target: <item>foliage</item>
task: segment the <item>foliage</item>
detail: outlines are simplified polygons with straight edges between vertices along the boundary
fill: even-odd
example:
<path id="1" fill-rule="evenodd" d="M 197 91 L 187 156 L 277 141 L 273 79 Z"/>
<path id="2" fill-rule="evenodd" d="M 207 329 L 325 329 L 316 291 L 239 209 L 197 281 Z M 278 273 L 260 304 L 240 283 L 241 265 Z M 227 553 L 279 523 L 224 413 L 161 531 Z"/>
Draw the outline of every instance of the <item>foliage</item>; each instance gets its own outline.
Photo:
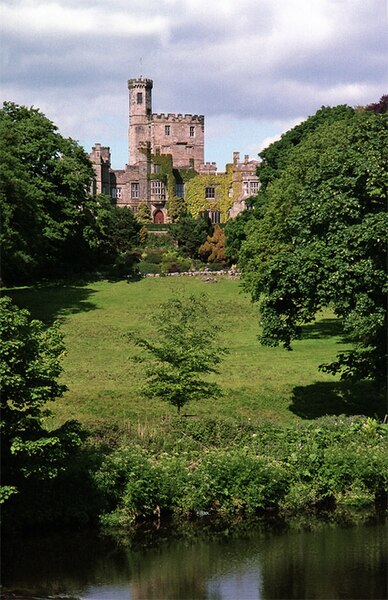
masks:
<path id="1" fill-rule="evenodd" d="M 141 224 L 147 223 L 151 223 L 152 221 L 151 216 L 151 212 L 150 208 L 147 203 L 144 202 L 139 204 L 136 214 L 136 220 Z"/>
<path id="2" fill-rule="evenodd" d="M 55 125 L 36 109 L 19 106 L 7 101 L 0 111 L 0 148 L 1 156 L 0 179 L 0 197 L 2 216 L 1 243 L 2 249 L 2 268 L 4 280 L 10 282 L 27 281 L 37 276 L 45 276 L 58 272 L 76 256 L 80 259 L 90 249 L 83 235 L 83 212 L 90 201 L 89 192 L 93 169 L 85 152 L 74 140 L 62 138 Z"/>
<path id="3" fill-rule="evenodd" d="M 246 224 L 254 218 L 253 212 L 246 210 L 237 215 L 235 219 L 230 219 L 225 226 L 225 256 L 235 263 L 238 258 L 238 254 L 241 248 L 241 244 L 246 238 Z"/>
<path id="4" fill-rule="evenodd" d="M 266 189 L 270 182 L 276 179 L 288 163 L 290 151 L 297 146 L 313 132 L 322 125 L 327 125 L 350 118 L 354 115 L 354 110 L 346 105 L 342 105 L 334 107 L 323 107 L 305 121 L 295 127 L 282 135 L 280 140 L 273 143 L 260 153 L 261 162 L 258 168 L 258 174 L 260 181 L 261 187 L 259 195 L 265 193 Z"/>
<path id="5" fill-rule="evenodd" d="M 367 111 L 374 112 L 378 114 L 384 114 L 388 112 L 388 95 L 384 95 L 380 98 L 379 102 L 370 104 L 365 107 L 366 112 Z"/>
<path id="6" fill-rule="evenodd" d="M 218 418 L 189 421 L 180 419 L 161 425 L 157 444 L 143 439 L 129 441 L 121 445 L 106 457 L 96 475 L 97 485 L 106 502 L 101 522 L 106 526 L 123 527 L 144 516 L 160 518 L 171 513 L 181 515 L 216 514 L 220 515 L 251 514 L 270 509 L 276 509 L 286 515 L 298 514 L 322 507 L 371 506 L 388 488 L 388 472 L 385 458 L 388 440 L 387 427 L 374 420 L 337 418 L 325 417 L 313 423 L 284 428 L 264 422 L 257 424 L 229 421 Z"/>
<path id="7" fill-rule="evenodd" d="M 169 250 L 163 254 L 161 261 L 161 272 L 165 273 L 184 272 L 189 270 L 191 263 L 190 259 L 182 256 L 175 250 Z"/>
<path id="8" fill-rule="evenodd" d="M 247 199 L 247 209 L 239 214 L 233 219 L 229 219 L 225 225 L 224 229 L 226 238 L 225 241 L 225 254 L 230 262 L 237 262 L 242 243 L 246 240 L 247 234 L 247 224 L 251 221 L 260 219 L 263 217 L 266 200 L 266 194 L 263 192 L 257 196 Z"/>
<path id="9" fill-rule="evenodd" d="M 129 337 L 135 344 L 144 349 L 151 360 L 146 371 L 147 383 L 144 391 L 146 396 L 159 398 L 177 407 L 178 415 L 185 404 L 192 400 L 216 399 L 221 393 L 221 388 L 215 383 L 203 380 L 203 375 L 216 372 L 215 366 L 220 363 L 222 356 L 226 351 L 216 345 L 216 332 L 213 324 L 208 321 L 208 312 L 205 299 L 192 295 L 187 298 L 173 298 L 161 306 L 159 313 L 154 318 L 155 326 L 160 338 L 157 343 L 144 339 L 133 334 Z"/>
<path id="10" fill-rule="evenodd" d="M 213 233 L 211 236 L 209 235 L 204 243 L 200 246 L 199 251 L 200 256 L 208 262 L 225 263 L 226 259 L 225 248 L 225 232 L 219 225 L 215 225 Z"/>
<path id="11" fill-rule="evenodd" d="M 45 404 L 64 393 L 66 387 L 58 382 L 58 377 L 61 371 L 60 360 L 63 350 L 62 336 L 56 324 L 47 330 L 42 323 L 36 320 L 31 320 L 28 311 L 17 308 L 7 296 L 0 300 L 0 335 L 1 339 L 0 354 L 1 361 L 0 374 L 1 402 L 1 453 L 3 462 L 2 479 L 2 499 L 7 500 L 11 497 L 11 513 L 13 502 L 25 509 L 31 495 L 46 482 L 55 479 L 68 468 L 68 459 L 80 445 L 82 441 L 81 431 L 77 423 L 67 422 L 56 430 L 49 432 L 43 428 L 43 419 L 47 414 Z"/>
<path id="12" fill-rule="evenodd" d="M 199 258 L 199 248 L 206 239 L 207 236 L 212 234 L 213 228 L 208 216 L 205 218 L 200 217 L 196 219 L 188 213 L 184 213 L 181 217 L 178 223 L 173 226 L 172 231 L 172 237 L 177 244 L 179 249 L 182 254 L 191 258 Z"/>
<path id="13" fill-rule="evenodd" d="M 201 213 L 209 210 L 221 212 L 221 222 L 227 222 L 229 211 L 233 203 L 233 199 L 229 194 L 232 184 L 233 174 L 231 165 L 228 165 L 226 173 L 210 174 L 211 175 L 200 174 L 192 178 L 186 183 L 185 190 L 185 200 L 188 212 L 194 217 L 198 217 Z M 206 187 L 215 187 L 215 199 L 210 200 L 206 198 Z"/>
<path id="14" fill-rule="evenodd" d="M 240 257 L 246 288 L 257 301 L 262 293 L 261 309 L 262 343 L 275 346 L 281 343 L 290 350 L 292 340 L 300 337 L 302 324 L 313 321 L 318 310 L 331 304 L 343 324 L 345 333 L 354 348 L 339 354 L 337 360 L 322 367 L 328 372 L 339 373 L 346 379 L 373 379 L 384 381 L 386 358 L 385 253 L 388 224 L 385 210 L 386 170 L 386 116 L 358 111 L 350 117 L 346 110 L 343 120 L 321 124 L 295 148 L 282 158 L 283 167 L 268 186 L 266 192 L 268 201 L 263 219 L 247 224 L 248 239 L 243 243 Z"/>

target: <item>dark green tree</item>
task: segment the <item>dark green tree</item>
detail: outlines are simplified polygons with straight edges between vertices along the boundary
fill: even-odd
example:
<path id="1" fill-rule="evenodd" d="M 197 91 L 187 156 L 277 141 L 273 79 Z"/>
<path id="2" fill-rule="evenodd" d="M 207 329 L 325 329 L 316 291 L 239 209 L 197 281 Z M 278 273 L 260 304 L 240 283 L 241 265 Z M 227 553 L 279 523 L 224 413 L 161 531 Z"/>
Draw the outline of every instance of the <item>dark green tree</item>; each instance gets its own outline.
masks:
<path id="1" fill-rule="evenodd" d="M 280 171 L 285 167 L 288 162 L 288 156 L 290 151 L 301 143 L 301 141 L 307 137 L 323 124 L 329 124 L 349 118 L 351 119 L 354 113 L 354 108 L 344 105 L 333 107 L 323 107 L 305 121 L 283 134 L 280 139 L 269 146 L 260 153 L 261 162 L 258 168 L 258 175 L 260 179 L 261 187 L 261 193 L 264 193 L 269 183 L 278 177 Z"/>
<path id="2" fill-rule="evenodd" d="M 80 429 L 75 423 L 69 422 L 58 429 L 50 432 L 43 427 L 43 419 L 48 415 L 46 404 L 62 395 L 66 387 L 57 381 L 61 371 L 60 360 L 64 351 L 62 336 L 56 324 L 47 329 L 40 321 L 32 320 L 27 310 L 22 310 L 13 304 L 10 298 L 4 296 L 0 301 L 0 384 L 2 483 L 0 500 L 4 501 L 17 493 L 16 501 L 22 504 L 29 501 L 28 495 L 42 486 L 42 482 L 51 480 L 67 469 L 69 456 L 81 443 Z M 25 498 L 19 500 L 19 494 Z"/>
<path id="3" fill-rule="evenodd" d="M 290 349 L 292 340 L 300 337 L 302 324 L 313 321 L 320 307 L 332 306 L 341 320 L 352 349 L 339 355 L 336 361 L 322 367 L 327 371 L 341 374 L 343 378 L 385 380 L 386 352 L 386 247 L 388 226 L 386 210 L 387 162 L 386 142 L 387 116 L 358 110 L 351 115 L 340 107 L 344 119 L 324 122 L 307 136 L 287 155 L 267 186 L 267 202 L 263 219 L 247 223 L 247 239 L 242 245 L 240 259 L 246 288 L 255 300 L 261 300 L 262 343 L 269 345 L 283 344 Z"/>
<path id="4" fill-rule="evenodd" d="M 178 223 L 172 227 L 171 235 L 173 239 L 177 244 L 182 254 L 191 258 L 199 258 L 199 248 L 205 241 L 208 235 L 213 234 L 213 227 L 207 215 L 205 218 L 200 217 L 196 219 L 189 213 L 185 213 L 181 217 Z"/>
<path id="5" fill-rule="evenodd" d="M 0 112 L 0 199 L 2 219 L 1 235 L 2 257 L 2 276 L 5 281 L 16 282 L 60 272 L 64 265 L 71 263 L 74 255 L 80 256 L 87 245 L 82 235 L 81 227 L 83 210 L 89 199 L 89 192 L 93 171 L 91 164 L 85 152 L 74 140 L 62 138 L 54 124 L 37 109 L 29 108 L 6 102 Z"/>
<path id="6" fill-rule="evenodd" d="M 145 350 L 146 370 L 146 384 L 144 388 L 144 394 L 150 398 L 158 398 L 168 402 L 176 407 L 179 415 L 182 407 L 192 400 L 215 400 L 221 393 L 221 388 L 217 383 L 204 380 L 205 375 L 216 372 L 216 367 L 220 362 L 226 350 L 217 344 L 217 328 L 209 319 L 209 313 L 206 299 L 192 295 L 187 298 L 173 298 L 161 305 L 160 310 L 155 317 L 155 327 L 158 333 L 158 341 L 154 342 L 140 337 L 133 333 L 129 336 L 132 342 Z"/>

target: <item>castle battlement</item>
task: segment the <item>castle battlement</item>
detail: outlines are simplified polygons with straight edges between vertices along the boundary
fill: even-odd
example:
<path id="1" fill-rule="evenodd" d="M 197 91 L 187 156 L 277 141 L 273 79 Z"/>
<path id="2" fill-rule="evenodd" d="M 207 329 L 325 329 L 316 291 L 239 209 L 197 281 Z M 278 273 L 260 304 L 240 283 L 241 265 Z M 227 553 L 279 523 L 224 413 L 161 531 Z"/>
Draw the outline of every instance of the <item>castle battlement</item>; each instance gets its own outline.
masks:
<path id="1" fill-rule="evenodd" d="M 204 125 L 204 115 L 181 114 L 169 113 L 167 115 L 163 113 L 152 113 L 151 117 L 152 121 L 156 121 L 173 123 L 177 122 L 191 124 L 199 124 Z"/>
<path id="2" fill-rule="evenodd" d="M 131 88 L 135 86 L 143 86 L 149 89 L 152 89 L 153 85 L 153 80 L 145 78 L 144 80 L 142 77 L 138 78 L 128 79 L 128 88 Z"/>

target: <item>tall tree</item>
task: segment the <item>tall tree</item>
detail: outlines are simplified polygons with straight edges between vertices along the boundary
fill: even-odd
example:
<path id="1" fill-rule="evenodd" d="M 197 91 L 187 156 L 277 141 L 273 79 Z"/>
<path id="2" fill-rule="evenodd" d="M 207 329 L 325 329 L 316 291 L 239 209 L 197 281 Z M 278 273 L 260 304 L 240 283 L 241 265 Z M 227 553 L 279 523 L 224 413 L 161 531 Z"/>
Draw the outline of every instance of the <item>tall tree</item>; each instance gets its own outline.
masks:
<path id="1" fill-rule="evenodd" d="M 85 152 L 75 141 L 62 137 L 54 124 L 37 109 L 29 108 L 6 102 L 0 112 L 0 200 L 2 216 L 1 238 L 2 252 L 2 275 L 5 280 L 11 282 L 29 279 L 55 271 L 73 257 L 75 247 L 85 244 L 80 227 L 84 208 L 89 199 L 90 182 L 93 176 L 93 169 Z"/>
<path id="2" fill-rule="evenodd" d="M 323 306 L 332 306 L 343 323 L 344 330 L 353 348 L 339 355 L 335 361 L 322 367 L 333 373 L 340 372 L 343 378 L 384 380 L 386 361 L 386 247 L 388 226 L 386 208 L 387 170 L 386 140 L 387 116 L 357 110 L 350 118 L 345 110 L 344 119 L 322 123 L 283 158 L 285 162 L 267 186 L 267 203 L 263 219 L 247 224 L 247 240 L 243 243 L 240 255 L 246 289 L 250 291 L 254 300 L 261 300 L 262 343 L 269 345 L 283 344 L 290 349 L 292 340 L 300 336 L 302 324 L 314 320 L 316 312 Z"/>
<path id="3" fill-rule="evenodd" d="M 193 400 L 208 400 L 216 399 L 221 393 L 221 388 L 217 383 L 204 380 L 204 375 L 216 372 L 216 367 L 220 362 L 226 350 L 217 344 L 217 330 L 209 320 L 209 313 L 206 299 L 192 295 L 187 298 L 173 298 L 161 305 L 160 310 L 155 317 L 155 326 L 158 333 L 158 339 L 156 343 L 130 333 L 130 338 L 135 344 L 144 349 L 146 354 L 142 359 L 147 361 L 146 376 L 146 383 L 144 387 L 144 394 L 151 398 L 160 398 L 176 407 L 179 415 L 182 407 L 187 403 Z"/>

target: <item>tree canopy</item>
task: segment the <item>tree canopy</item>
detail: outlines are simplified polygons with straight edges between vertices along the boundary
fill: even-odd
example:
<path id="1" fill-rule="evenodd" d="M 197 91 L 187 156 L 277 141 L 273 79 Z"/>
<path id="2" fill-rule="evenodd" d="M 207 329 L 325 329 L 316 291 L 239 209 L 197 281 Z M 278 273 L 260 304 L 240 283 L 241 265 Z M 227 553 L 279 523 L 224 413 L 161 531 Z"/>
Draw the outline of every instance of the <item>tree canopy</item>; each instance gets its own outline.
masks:
<path id="1" fill-rule="evenodd" d="M 240 259 L 245 287 L 261 305 L 262 343 L 269 345 L 283 344 L 291 349 L 291 342 L 300 336 L 302 324 L 311 322 L 321 307 L 331 306 L 342 321 L 345 333 L 353 348 L 339 355 L 337 360 L 322 368 L 333 373 L 340 372 L 343 378 L 384 380 L 386 360 L 386 254 L 388 224 L 386 212 L 387 165 L 386 144 L 387 115 L 337 107 L 294 146 L 284 149 L 286 137 L 263 153 L 265 157 L 278 156 L 266 181 L 266 203 L 263 219 L 249 222 L 246 227 L 247 239 L 242 244 Z"/>
<path id="2" fill-rule="evenodd" d="M 16 281 L 30 278 L 37 274 L 47 274 L 72 256 L 83 240 L 81 226 L 82 212 L 89 198 L 90 183 L 93 176 L 92 166 L 84 150 L 73 140 L 62 137 L 54 124 L 37 109 L 29 108 L 6 102 L 0 112 L 0 200 L 3 219 L 1 233 L 3 279 L 7 281 Z"/>

